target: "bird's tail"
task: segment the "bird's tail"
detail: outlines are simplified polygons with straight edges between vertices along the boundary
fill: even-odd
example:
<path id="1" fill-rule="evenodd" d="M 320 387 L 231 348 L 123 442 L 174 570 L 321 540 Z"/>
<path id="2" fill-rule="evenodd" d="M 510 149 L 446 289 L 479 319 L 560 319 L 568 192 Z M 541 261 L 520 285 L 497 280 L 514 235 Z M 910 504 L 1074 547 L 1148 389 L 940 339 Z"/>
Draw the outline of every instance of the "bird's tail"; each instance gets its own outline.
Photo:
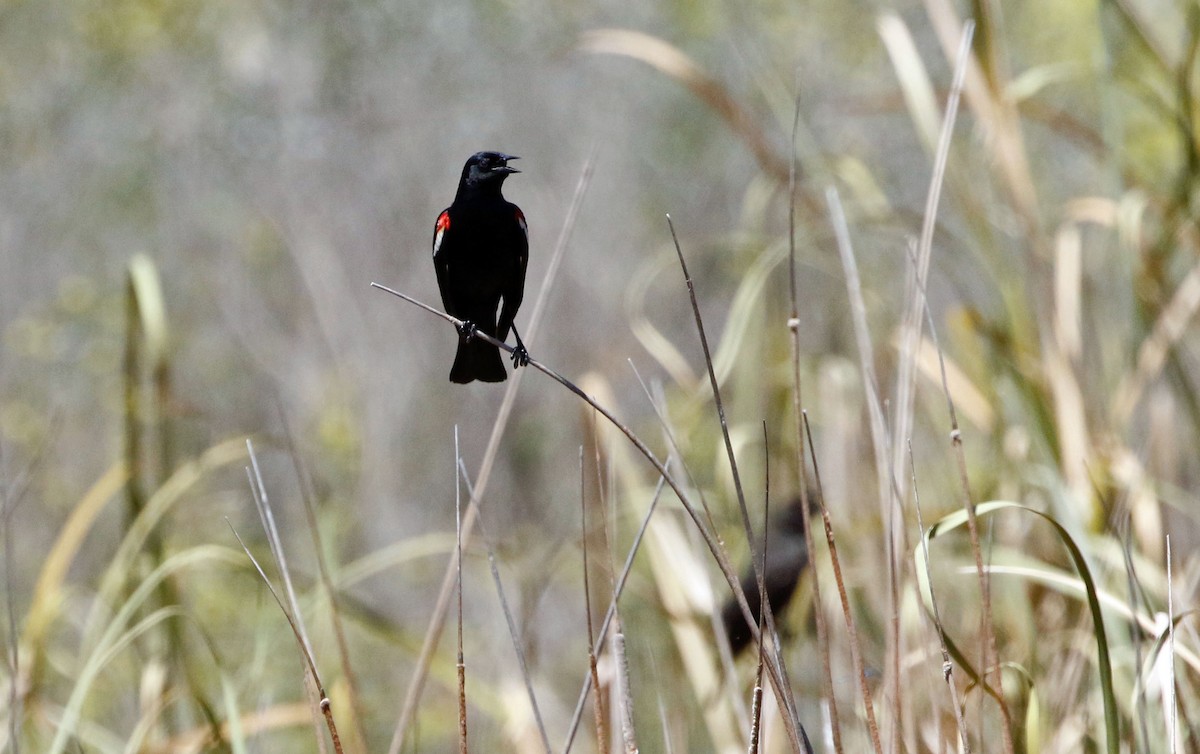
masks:
<path id="1" fill-rule="evenodd" d="M 467 341 L 460 339 L 455 359 L 449 377 L 451 382 L 463 384 L 476 380 L 487 382 L 503 382 L 507 377 L 499 349 L 481 339 L 474 339 Z"/>

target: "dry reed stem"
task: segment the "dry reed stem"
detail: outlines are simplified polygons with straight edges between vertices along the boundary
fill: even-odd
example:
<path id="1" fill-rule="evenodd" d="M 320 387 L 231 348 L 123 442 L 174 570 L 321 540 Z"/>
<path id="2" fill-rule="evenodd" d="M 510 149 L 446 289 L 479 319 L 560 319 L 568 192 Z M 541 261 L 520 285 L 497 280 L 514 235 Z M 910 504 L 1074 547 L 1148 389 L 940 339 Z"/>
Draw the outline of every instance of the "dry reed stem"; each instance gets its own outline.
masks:
<path id="1" fill-rule="evenodd" d="M 713 368 L 711 354 L 696 296 L 694 283 L 689 272 L 669 213 L 666 217 L 671 236 L 687 288 L 696 326 L 700 341 L 726 453 L 732 476 L 740 515 L 748 545 L 753 551 L 754 537 L 739 471 L 728 428 L 728 424 L 718 383 Z M 751 557 L 752 568 L 757 582 L 761 588 L 763 581 L 763 573 Z"/>
<path id="2" fill-rule="evenodd" d="M 622 631 L 618 612 L 618 616 L 614 618 L 613 655 L 617 685 L 617 698 L 621 721 L 623 745 L 625 754 L 635 754 L 639 751 L 633 717 L 633 704 L 629 684 L 629 668 L 627 660 L 625 645 L 625 637 Z"/>
<path id="3" fill-rule="evenodd" d="M 300 484 L 301 496 L 318 566 L 319 581 L 329 605 L 329 616 L 346 685 L 348 705 L 351 718 L 351 733 L 353 737 L 353 750 L 367 754 L 367 741 L 356 675 L 352 666 L 338 599 L 325 557 L 315 510 L 315 494 L 311 476 L 299 455 L 289 423 L 280 405 L 280 411 L 289 453 Z"/>
<path id="4" fill-rule="evenodd" d="M 793 117 L 789 166 L 789 271 L 790 315 L 787 324 L 791 349 L 793 385 L 792 398 L 795 425 L 796 471 L 802 508 L 805 512 L 803 529 L 807 550 L 810 554 L 815 553 L 811 522 L 808 512 L 810 507 L 802 413 L 802 385 L 800 369 L 799 318 L 796 269 L 795 228 L 796 196 L 796 167 L 795 142 L 800 116 L 800 98 L 797 94 Z M 818 649 L 822 664 L 822 692 L 829 723 L 828 729 L 835 754 L 842 754 L 841 730 L 833 684 L 828 630 L 821 597 L 818 569 L 814 567 L 810 569 L 813 592 L 814 616 L 816 625 Z"/>
<path id="5" fill-rule="evenodd" d="M 728 462 L 730 466 L 738 504 L 748 545 L 753 550 L 754 538 L 739 472 L 730 436 L 722 399 L 717 381 L 692 278 L 689 272 L 669 213 L 666 219 L 688 291 L 718 416 Z M 786 680 L 786 668 L 777 652 L 771 657 L 778 665 L 776 672 L 781 676 L 774 689 L 783 708 L 788 713 L 784 717 L 790 717 L 793 726 L 799 723 L 790 683 Z M 754 618 L 745 605 L 747 625 L 753 625 L 754 639 L 761 644 L 762 638 Z M 763 573 L 751 557 L 751 562 L 756 581 L 762 587 Z M 793 735 L 792 743 L 796 751 L 801 751 L 799 738 Z M 739 599 L 744 602 L 744 595 Z"/>
<path id="6" fill-rule="evenodd" d="M 572 382 L 538 360 L 529 358 L 528 365 L 559 383 L 594 409 L 615 428 L 620 431 L 672 489 L 699 532 L 722 573 L 749 624 L 753 638 L 759 640 L 758 631 L 739 581 L 726 552 L 707 528 L 690 498 L 663 463 L 657 459 L 647 445 L 626 425 L 619 420 L 606 408 Z M 453 316 L 400 292 L 377 283 L 371 283 L 372 287 L 391 294 L 459 327 L 464 323 Z M 782 697 L 788 691 L 780 673 L 778 658 L 770 655 L 768 667 L 770 680 L 776 693 Z M 785 715 L 783 720 L 794 750 L 801 751 L 797 721 Z M 480 331 L 475 337 L 511 354 L 514 348 Z"/>
<path id="7" fill-rule="evenodd" d="M 756 682 L 752 692 L 751 717 L 751 724 L 748 748 L 749 754 L 758 754 L 760 745 L 760 736 L 761 710 L 763 695 L 763 689 L 761 684 L 763 663 L 760 648 L 756 677 Z"/>
<path id="8" fill-rule="evenodd" d="M 910 440 L 907 444 L 913 487 L 913 497 L 923 553 L 923 564 L 929 585 L 930 599 L 933 611 L 933 619 L 942 656 L 942 676 L 950 691 L 953 712 L 960 737 L 962 754 L 970 754 L 971 748 L 957 688 L 953 678 L 953 664 L 946 642 L 944 625 L 934 593 L 927 538 L 923 535 L 925 531 L 920 503 L 915 464 Z"/>
<path id="9" fill-rule="evenodd" d="M 955 404 L 950 391 L 945 360 L 931 312 L 928 306 L 927 293 L 922 281 L 917 280 L 916 299 L 921 302 L 924 315 L 937 354 L 943 393 L 947 403 L 948 413 L 952 428 L 951 437 L 956 454 L 957 467 L 964 495 L 976 569 L 980 582 L 983 608 L 981 612 L 981 636 L 984 643 L 985 665 L 980 676 L 985 683 L 989 667 L 994 668 L 997 676 L 997 682 L 993 694 L 1003 717 L 1002 738 L 1008 748 L 1013 745 L 1011 730 L 1012 720 L 1003 692 L 1002 670 L 999 664 L 994 635 L 991 630 L 990 583 L 988 572 L 983 565 L 975 521 L 976 515 L 974 503 L 971 497 Z M 942 624 L 938 621 L 940 636 L 944 639 Z"/>
<path id="10" fill-rule="evenodd" d="M 613 617 L 614 634 L 612 638 L 612 655 L 614 666 L 616 685 L 615 693 L 625 754 L 637 754 L 638 750 L 633 713 L 633 704 L 625 641 L 616 600 L 617 590 L 615 564 L 612 560 L 612 538 L 605 509 L 606 504 L 602 488 L 598 497 L 601 508 L 601 546 L 608 558 L 608 570 L 614 610 Z M 599 439 L 597 439 L 597 457 L 599 453 Z M 597 474 L 601 472 L 597 458 Z"/>
<path id="11" fill-rule="evenodd" d="M 593 709 L 597 740 L 597 752 L 608 752 L 607 730 L 604 721 L 602 698 L 595 649 L 595 636 L 593 614 L 591 605 L 588 560 L 588 547 L 587 516 L 585 490 L 586 486 L 583 455 L 583 447 L 579 446 L 580 482 L 581 530 L 583 576 L 585 596 L 585 616 L 588 639 L 589 672 L 594 696 Z"/>
<path id="12" fill-rule="evenodd" d="M 929 317 L 925 292 L 932 249 L 932 238 L 960 95 L 964 88 L 964 80 L 969 78 L 967 93 L 977 111 L 986 110 L 982 117 L 1001 144 L 996 144 L 1001 156 L 1011 156 L 1015 162 L 1004 169 L 1019 210 L 1026 209 L 1032 193 L 1032 184 L 1022 170 L 1027 167 L 1021 158 L 1019 131 L 999 113 L 994 112 L 976 63 L 969 52 L 975 24 L 969 20 L 958 28 L 959 39 L 953 79 L 944 117 L 927 197 L 914 278 L 919 294 L 912 297 L 905 315 L 900 388 L 898 392 L 900 404 L 894 438 L 907 438 L 910 433 L 913 399 L 912 385 L 916 367 L 915 356 L 922 325 L 922 313 Z M 952 446 L 956 459 L 981 594 L 980 632 L 984 656 L 983 677 L 991 670 L 997 675 L 996 688 L 1002 690 L 1002 670 L 999 665 L 997 645 L 991 622 L 992 618 L 990 582 L 983 565 L 982 549 L 962 444 L 962 437 L 943 371 L 943 387 L 950 414 Z M 946 46 L 955 11 L 944 0 L 927 0 L 934 23 Z M 1001 692 L 997 697 L 1003 718 L 1002 737 L 1005 753 L 1012 754 L 1014 750 L 1011 714 Z M 893 441 L 893 453 L 903 453 L 901 442 Z"/>
<path id="13" fill-rule="evenodd" d="M 826 191 L 826 197 L 837 246 L 846 279 L 846 284 L 863 381 L 864 392 L 869 414 L 881 519 L 887 522 L 885 548 L 888 567 L 888 590 L 892 616 L 887 636 L 887 652 L 892 700 L 898 702 L 898 667 L 899 653 L 898 592 L 894 518 L 899 502 L 895 496 L 891 470 L 888 460 L 888 442 L 886 422 L 880 401 L 878 385 L 873 363 L 874 356 L 866 318 L 866 310 L 856 261 L 843 208 L 836 188 L 830 186 Z M 899 714 L 894 714 L 892 730 L 898 730 Z"/>
<path id="14" fill-rule="evenodd" d="M 283 602 L 274 586 L 259 563 L 231 523 L 226 519 L 228 525 L 287 620 L 305 662 L 306 677 L 311 681 L 319 698 L 318 706 L 331 737 L 335 753 L 344 754 L 331 709 L 331 704 L 325 691 L 315 664 L 315 661 L 307 646 L 307 640 L 293 616 Z M 319 747 L 323 752 L 325 744 L 323 738 L 318 738 Z M 254 490 L 254 480 L 251 476 L 251 485 Z M 253 495 L 257 498 L 259 492 L 255 491 Z"/>
<path id="15" fill-rule="evenodd" d="M 804 422 L 804 427 L 813 466 L 813 473 L 833 572 L 847 630 L 847 637 L 853 668 L 858 681 L 864 705 L 868 730 L 876 754 L 882 754 L 882 745 L 879 731 L 875 716 L 871 692 L 866 678 L 856 624 L 851 610 L 837 552 L 836 544 L 829 514 L 825 502 L 815 451 L 812 444 L 811 432 L 806 411 L 802 414 Z"/>
<path id="16" fill-rule="evenodd" d="M 1178 727 L 1177 716 L 1178 708 L 1176 702 L 1175 641 L 1172 576 L 1172 561 L 1170 535 L 1166 535 L 1166 559 L 1168 618 L 1169 696 L 1169 706 L 1170 714 L 1167 721 L 1169 728 L 1170 754 L 1177 754 L 1177 731 Z"/>
<path id="17" fill-rule="evenodd" d="M 465 664 L 463 648 L 462 553 L 462 538 L 461 483 L 459 469 L 461 461 L 458 427 L 456 424 L 454 430 L 455 452 L 454 474 L 455 478 L 455 510 L 456 540 L 454 564 L 456 581 L 455 586 L 457 609 L 457 643 L 456 666 L 458 701 L 459 745 L 460 754 L 468 754 L 468 736 Z"/>
<path id="18" fill-rule="evenodd" d="M 318 697 L 318 707 L 325 720 L 336 754 L 342 754 L 343 750 L 331 709 L 331 703 L 318 673 L 312 648 L 299 606 L 285 554 L 275 521 L 273 511 L 253 446 L 249 437 L 245 442 L 251 465 L 246 470 L 252 493 L 271 552 L 283 581 L 290 610 L 283 604 L 270 581 L 235 530 L 235 535 L 263 579 L 285 615 L 306 661 L 309 679 Z M 322 752 L 325 747 L 325 741 L 319 735 L 317 739 Z"/>
<path id="19" fill-rule="evenodd" d="M 751 721 L 748 750 L 749 754 L 757 754 L 759 748 L 763 690 L 762 685 L 764 654 L 763 642 L 757 644 L 757 658 L 755 682 L 752 694 Z M 765 465 L 766 477 L 764 500 L 762 551 L 759 572 L 765 576 L 758 579 L 760 613 L 759 618 L 760 637 L 764 631 L 764 615 L 771 610 L 768 600 L 765 585 L 765 578 L 769 539 L 769 465 Z M 764 444 L 766 444 L 766 425 L 764 421 L 763 425 L 764 437 Z"/>
<path id="20" fill-rule="evenodd" d="M 477 520 L 480 532 L 487 554 L 490 571 L 518 663 L 518 666 L 528 698 L 537 729 L 547 754 L 552 750 L 533 687 L 532 680 L 527 661 L 509 602 L 506 596 L 497 563 L 494 546 L 487 529 L 485 520 L 480 510 Z M 468 500 L 474 493 L 463 459 L 459 457 L 457 461 L 458 479 L 467 486 Z"/>
<path id="21" fill-rule="evenodd" d="M 634 561 L 645 535 L 652 516 L 656 509 L 661 496 L 662 490 L 666 483 L 664 478 L 660 476 L 656 486 L 655 493 L 627 554 L 626 559 L 612 595 L 605 617 L 601 623 L 598 633 L 588 652 L 593 659 L 593 666 L 589 670 L 589 674 L 595 674 L 594 659 L 597 653 L 602 650 L 601 646 L 606 639 L 608 630 L 616 614 L 618 600 L 622 594 Z M 594 684 L 597 695 L 597 706 L 600 702 L 598 674 L 593 677 L 585 677 L 581 688 L 563 749 L 569 752 L 576 731 L 580 722 L 590 683 Z M 596 713 L 599 717 L 604 712 L 600 708 Z"/>
<path id="22" fill-rule="evenodd" d="M 629 364 L 651 406 L 662 429 L 664 438 L 674 455 L 668 455 L 669 459 L 677 459 L 687 477 L 688 482 L 694 487 L 710 526 L 723 546 L 723 542 L 713 519 L 702 488 L 697 482 L 684 458 L 666 415 L 665 400 L 660 383 L 656 383 L 657 389 L 653 394 L 630 358 Z M 725 673 L 726 698 L 732 702 L 733 712 L 741 722 L 741 727 L 749 728 L 749 719 L 740 695 L 736 690 L 737 682 L 735 664 L 721 616 L 715 610 L 710 613 L 710 622 L 716 641 L 716 648 L 720 663 Z M 780 666 L 784 670 L 786 682 L 786 666 Z M 699 694 L 700 689 L 693 684 Z M 710 730 L 713 723 L 709 722 Z M 720 693 L 715 691 L 705 693 Z"/>
<path id="23" fill-rule="evenodd" d="M 961 21 L 950 0 L 924 0 L 927 12 L 948 60 L 957 48 L 958 56 L 950 61 L 958 67 L 965 66 L 965 95 L 985 134 L 983 141 L 992 152 L 993 161 L 1000 173 L 1023 231 L 1030 237 L 1035 239 L 1039 237 L 1038 198 L 1030 170 L 1019 124 L 1019 114 L 1013 101 L 992 91 L 985 73 L 973 56 L 963 56 L 964 46 L 954 46 L 961 41 L 965 29 L 974 27 L 973 20 Z"/>

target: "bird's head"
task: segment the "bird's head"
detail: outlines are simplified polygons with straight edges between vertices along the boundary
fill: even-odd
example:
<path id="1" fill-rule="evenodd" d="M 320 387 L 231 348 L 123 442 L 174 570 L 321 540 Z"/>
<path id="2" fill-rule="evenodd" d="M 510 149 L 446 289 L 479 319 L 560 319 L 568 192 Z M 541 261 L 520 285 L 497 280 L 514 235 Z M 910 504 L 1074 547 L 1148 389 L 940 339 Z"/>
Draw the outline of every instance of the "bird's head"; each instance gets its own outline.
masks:
<path id="1" fill-rule="evenodd" d="M 462 186 L 473 187 L 494 186 L 498 188 L 509 174 L 521 172 L 519 170 L 508 165 L 508 161 L 520 158 L 500 152 L 483 151 L 470 156 L 464 167 L 461 179 Z"/>

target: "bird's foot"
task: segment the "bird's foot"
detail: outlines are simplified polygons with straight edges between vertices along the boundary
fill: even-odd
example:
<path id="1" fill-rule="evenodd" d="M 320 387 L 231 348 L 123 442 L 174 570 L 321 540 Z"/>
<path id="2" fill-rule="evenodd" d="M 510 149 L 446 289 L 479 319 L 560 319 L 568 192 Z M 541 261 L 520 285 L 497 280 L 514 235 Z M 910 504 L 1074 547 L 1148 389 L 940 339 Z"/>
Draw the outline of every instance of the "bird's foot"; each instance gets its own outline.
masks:
<path id="1" fill-rule="evenodd" d="M 469 321 L 463 321 L 457 328 L 459 335 L 465 342 L 469 342 L 475 337 L 478 332 L 477 326 L 473 323 Z"/>
<path id="2" fill-rule="evenodd" d="M 518 344 L 511 354 L 514 369 L 527 366 L 530 361 L 530 356 L 523 343 L 518 342 Z"/>

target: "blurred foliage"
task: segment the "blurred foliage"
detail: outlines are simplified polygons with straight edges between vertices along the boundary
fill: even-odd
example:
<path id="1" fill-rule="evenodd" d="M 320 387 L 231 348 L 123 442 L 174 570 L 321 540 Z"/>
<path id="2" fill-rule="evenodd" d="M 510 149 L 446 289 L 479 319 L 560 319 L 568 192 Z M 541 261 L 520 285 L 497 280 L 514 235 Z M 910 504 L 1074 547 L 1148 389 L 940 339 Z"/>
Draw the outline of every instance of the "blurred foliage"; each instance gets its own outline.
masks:
<path id="1" fill-rule="evenodd" d="M 1200 9 L 1181 0 L 670 3 L 526 0 L 442 3 L 75 0 L 6 3 L 0 17 L 0 469 L 5 583 L 0 751 L 34 751 L 316 750 L 298 655 L 285 622 L 229 532 L 229 524 L 265 556 L 243 474 L 246 435 L 255 435 L 317 659 L 349 750 L 382 751 L 392 736 L 451 547 L 456 426 L 466 467 L 477 473 L 502 392 L 443 383 L 454 334 L 414 310 L 368 292 L 371 279 L 435 300 L 428 248 L 432 219 L 451 197 L 462 157 L 486 145 L 522 154 L 525 173 L 505 187 L 530 219 L 534 242 L 524 317 L 528 317 L 582 163 L 594 143 L 600 158 L 533 352 L 623 416 L 708 509 L 735 564 L 749 554 L 685 288 L 661 214 L 672 213 L 696 287 L 752 521 L 800 486 L 789 333 L 789 146 L 795 137 L 800 384 L 884 748 L 941 752 L 959 741 L 924 592 L 913 486 L 926 524 L 954 525 L 964 502 L 930 333 L 919 351 L 910 438 L 916 475 L 888 469 L 900 501 L 877 489 L 868 391 L 877 388 L 891 432 L 902 419 L 904 313 L 913 295 L 909 241 L 918 236 L 962 18 L 978 24 L 938 215 L 927 293 L 961 423 L 971 498 L 1018 503 L 1054 519 L 1056 529 L 1009 512 L 982 520 L 1002 689 L 979 684 L 982 606 L 968 537 L 956 531 L 931 542 L 932 575 L 974 749 L 996 750 L 1006 712 L 1016 752 L 1101 750 L 1166 751 L 1169 668 L 1174 667 L 1180 752 L 1195 749 L 1200 665 L 1194 619 L 1200 415 L 1199 310 Z M 489 481 L 484 510 L 552 742 L 561 740 L 587 663 L 580 546 L 588 546 L 593 610 L 598 613 L 650 501 L 655 477 L 567 393 L 528 372 Z M 728 590 L 675 500 L 663 498 L 620 604 L 643 750 L 742 749 L 750 663 L 722 664 L 711 623 Z M 472 747 L 525 750 L 540 746 L 479 541 L 467 544 L 465 637 Z M 814 619 L 825 617 L 844 751 L 870 747 L 827 546 L 818 535 L 811 571 L 783 624 L 799 716 L 822 751 L 824 683 Z M 122 356 L 146 330 L 131 326 L 121 284 L 135 256 L 160 278 L 167 322 L 159 354 L 171 380 L 158 405 L 123 398 L 123 386 L 149 398 L 150 364 L 122 373 Z M 406 751 L 450 748 L 456 734 L 453 650 L 442 640 Z M 863 379 L 825 187 L 841 193 L 861 277 L 876 386 Z M 1172 536 L 1176 641 L 1167 642 L 1165 534 Z M 127 433 L 141 427 L 162 447 L 133 446 L 163 464 L 139 476 Z M 122 515 L 112 503 L 142 483 L 141 503 Z M 589 721 L 575 738 L 577 751 L 595 748 Z M 580 495 L 590 535 L 580 543 Z M 303 511 L 314 504 L 316 544 Z M 786 750 L 777 728 L 766 750 Z"/>

